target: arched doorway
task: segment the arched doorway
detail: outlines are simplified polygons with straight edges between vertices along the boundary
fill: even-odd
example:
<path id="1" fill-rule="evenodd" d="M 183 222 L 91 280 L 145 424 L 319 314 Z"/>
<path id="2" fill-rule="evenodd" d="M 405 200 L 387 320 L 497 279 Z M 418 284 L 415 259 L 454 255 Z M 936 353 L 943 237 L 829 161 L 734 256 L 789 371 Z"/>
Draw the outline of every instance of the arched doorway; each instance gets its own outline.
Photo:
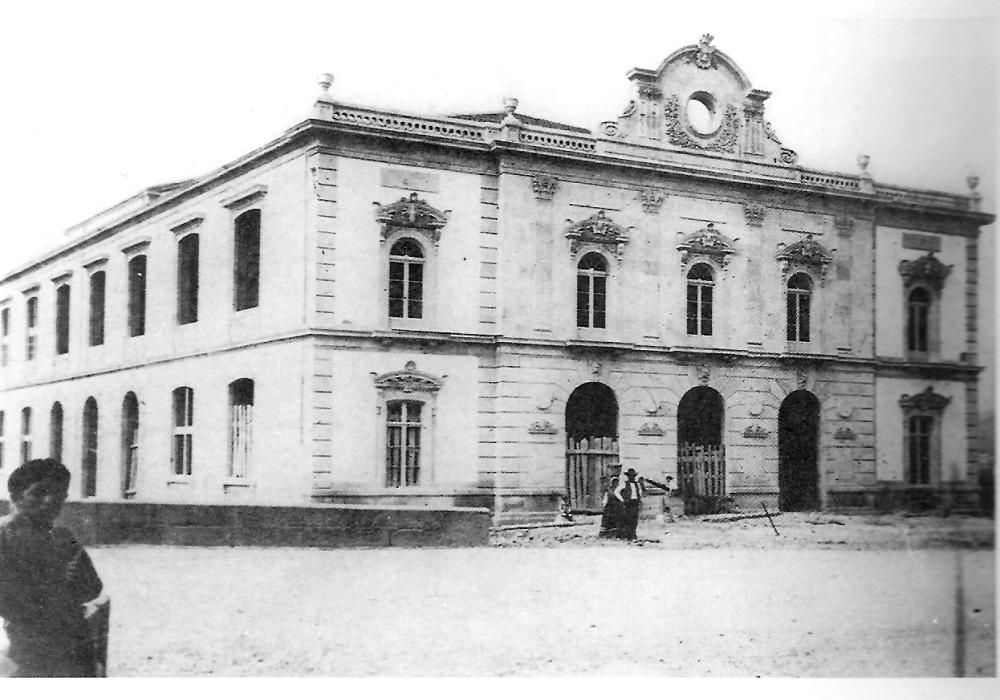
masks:
<path id="1" fill-rule="evenodd" d="M 724 448 L 723 444 L 724 402 L 718 391 L 706 386 L 699 386 L 691 389 L 683 396 L 678 406 L 677 420 L 678 436 L 678 459 L 677 463 L 679 488 L 684 499 L 686 513 L 695 514 L 719 511 L 726 494 Z"/>
<path id="2" fill-rule="evenodd" d="M 618 463 L 618 405 L 613 390 L 601 383 L 591 382 L 577 387 L 569 397 L 566 408 L 567 464 L 566 474 L 568 506 L 572 512 L 600 512 L 605 481 L 609 473 L 609 465 Z"/>
<path id="3" fill-rule="evenodd" d="M 816 396 L 805 390 L 797 390 L 788 395 L 779 408 L 779 433 L 778 437 L 779 467 L 779 508 L 784 511 L 796 511 L 815 510 L 820 507 L 819 490 L 818 452 L 820 403 Z"/>

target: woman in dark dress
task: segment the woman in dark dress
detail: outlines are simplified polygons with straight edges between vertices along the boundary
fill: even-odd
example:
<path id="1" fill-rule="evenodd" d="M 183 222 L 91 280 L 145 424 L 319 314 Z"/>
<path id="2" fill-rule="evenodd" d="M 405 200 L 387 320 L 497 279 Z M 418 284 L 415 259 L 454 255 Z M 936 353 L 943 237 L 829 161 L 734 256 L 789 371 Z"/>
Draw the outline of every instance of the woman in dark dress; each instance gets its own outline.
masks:
<path id="1" fill-rule="evenodd" d="M 624 511 L 624 504 L 618 497 L 615 492 L 617 490 L 619 477 L 617 476 L 612 476 L 609 481 L 608 486 L 605 492 L 603 502 L 603 510 L 599 533 L 599 537 L 608 537 L 612 538 L 616 537 L 621 524 Z"/>

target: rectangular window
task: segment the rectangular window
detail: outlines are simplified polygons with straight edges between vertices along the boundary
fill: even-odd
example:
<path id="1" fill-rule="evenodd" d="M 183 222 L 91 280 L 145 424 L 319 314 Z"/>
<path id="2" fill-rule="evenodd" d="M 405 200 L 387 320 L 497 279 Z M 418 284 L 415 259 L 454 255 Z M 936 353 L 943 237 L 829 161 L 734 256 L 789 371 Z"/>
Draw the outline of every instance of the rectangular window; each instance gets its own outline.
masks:
<path id="1" fill-rule="evenodd" d="M 0 366 L 7 366 L 9 359 L 8 341 L 10 326 L 10 310 L 7 306 L 0 310 Z"/>
<path id="2" fill-rule="evenodd" d="M 244 478 L 249 475 L 252 458 L 252 439 L 254 392 L 254 381 L 247 379 L 242 379 L 231 383 L 229 388 L 230 398 L 230 439 L 229 462 L 229 476 L 235 478 Z"/>
<path id="3" fill-rule="evenodd" d="M 234 242 L 234 309 L 237 311 L 258 306 L 259 300 L 260 252 L 260 228 L 261 214 L 260 210 L 249 210 L 238 216 L 235 221 Z"/>
<path id="4" fill-rule="evenodd" d="M 21 463 L 23 464 L 31 459 L 32 449 L 31 423 L 32 417 L 32 411 L 30 407 L 25 407 L 22 411 L 22 429 L 21 452 Z"/>
<path id="5" fill-rule="evenodd" d="M 582 328 L 589 327 L 590 323 L 590 310 L 589 279 L 586 275 L 577 275 L 577 326 Z"/>
<path id="6" fill-rule="evenodd" d="M 177 320 L 180 325 L 198 321 L 199 260 L 199 235 L 190 233 L 178 242 L 178 252 L 177 275 L 178 280 L 177 297 Z"/>
<path id="7" fill-rule="evenodd" d="M 810 342 L 810 295 L 791 291 L 787 295 L 787 337 L 788 341 L 805 342 Z"/>
<path id="8" fill-rule="evenodd" d="M 128 266 L 128 323 L 129 335 L 132 337 L 144 335 L 145 329 L 146 301 L 146 255 L 137 255 L 130 260 Z"/>
<path id="9" fill-rule="evenodd" d="M 190 476 L 192 472 L 193 446 L 193 390 L 189 387 L 181 387 L 173 390 L 174 436 L 172 462 L 175 475 Z"/>
<path id="10" fill-rule="evenodd" d="M 909 433 L 907 437 L 909 482 L 912 485 L 923 485 L 931 483 L 931 435 L 933 427 L 933 416 L 911 416 L 908 421 L 908 429 Z"/>
<path id="11" fill-rule="evenodd" d="M 105 284 L 106 276 L 104 271 L 98 271 L 91 275 L 90 279 L 89 320 L 89 346 L 99 346 L 103 344 L 104 340 L 105 298 Z"/>
<path id="12" fill-rule="evenodd" d="M 37 345 L 38 298 L 37 296 L 32 296 L 27 299 L 26 306 L 26 359 L 30 361 L 35 358 Z"/>
<path id="13" fill-rule="evenodd" d="M 387 425 L 386 486 L 395 487 L 415 485 L 419 484 L 421 437 L 421 415 L 422 403 L 413 401 L 394 401 L 387 404 Z"/>
<path id="14" fill-rule="evenodd" d="M 56 354 L 67 354 L 69 350 L 70 314 L 70 287 L 67 283 L 58 287 L 56 291 Z"/>

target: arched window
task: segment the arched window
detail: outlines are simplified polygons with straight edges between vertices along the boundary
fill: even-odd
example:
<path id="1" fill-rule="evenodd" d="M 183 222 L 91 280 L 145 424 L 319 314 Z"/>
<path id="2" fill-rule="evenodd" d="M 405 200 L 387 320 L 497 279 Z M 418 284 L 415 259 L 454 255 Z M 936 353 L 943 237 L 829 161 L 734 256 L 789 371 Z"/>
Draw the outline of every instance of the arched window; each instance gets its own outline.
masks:
<path id="1" fill-rule="evenodd" d="M 26 360 L 30 361 L 35 358 L 37 347 L 38 299 L 38 295 L 32 295 L 27 298 L 26 303 Z"/>
<path id="2" fill-rule="evenodd" d="M 787 340 L 799 342 L 810 342 L 810 317 L 812 290 L 813 286 L 811 278 L 806 274 L 800 272 L 793 275 L 788 281 L 786 302 L 787 314 Z"/>
<path id="3" fill-rule="evenodd" d="M 122 426 L 121 440 L 122 458 L 122 496 L 128 500 L 136 496 L 139 456 L 139 405 L 136 395 L 132 392 L 128 392 L 123 399 L 122 410 Z"/>
<path id="4" fill-rule="evenodd" d="M 254 209 L 245 212 L 236 217 L 234 224 L 234 307 L 236 311 L 257 307 L 259 302 L 260 255 L 260 236 L 261 214 L 260 210 Z"/>
<path id="5" fill-rule="evenodd" d="M 422 418 L 424 403 L 417 401 L 396 400 L 387 402 L 386 475 L 386 487 L 410 486 L 419 484 L 421 457 L 421 444 L 423 427 Z"/>
<path id="6" fill-rule="evenodd" d="M 146 255 L 136 255 L 129 260 L 128 267 L 128 330 L 131 337 L 144 335 L 145 329 L 146 301 Z"/>
<path id="7" fill-rule="evenodd" d="M 909 294 L 907 300 L 907 346 L 909 351 L 918 352 L 927 352 L 929 348 L 929 320 L 932 298 L 929 292 L 923 287 L 915 287 Z"/>
<path id="8" fill-rule="evenodd" d="M 98 442 L 98 407 L 96 401 L 93 397 L 89 397 L 85 402 L 83 413 L 83 420 L 81 480 L 82 494 L 84 498 L 97 496 Z"/>
<path id="9" fill-rule="evenodd" d="M 70 286 L 67 284 L 60 284 L 56 291 L 56 324 L 55 328 L 56 334 L 56 354 L 66 354 L 69 350 L 70 316 Z"/>
<path id="10" fill-rule="evenodd" d="M 591 252 L 583 256 L 578 265 L 577 280 L 577 326 L 583 328 L 606 328 L 607 263 L 602 255 Z"/>
<path id="11" fill-rule="evenodd" d="M 687 334 L 692 335 L 712 336 L 712 331 L 714 278 L 714 273 L 712 267 L 705 263 L 697 263 L 691 267 L 687 275 Z"/>
<path id="12" fill-rule="evenodd" d="M 64 422 L 63 409 L 61 403 L 55 402 L 52 406 L 50 412 L 49 451 L 50 457 L 58 461 L 62 462 L 63 440 L 63 428 Z"/>
<path id="13" fill-rule="evenodd" d="M 90 277 L 89 322 L 89 346 L 99 346 L 103 344 L 104 340 L 105 310 L 106 282 L 106 273 L 102 270 L 94 272 Z"/>
<path id="14" fill-rule="evenodd" d="M 243 377 L 229 384 L 229 404 L 230 418 L 228 476 L 235 478 L 244 478 L 249 475 L 252 462 L 252 437 L 254 394 L 254 381 Z"/>
<path id="15" fill-rule="evenodd" d="M 178 240 L 177 261 L 177 324 L 183 324 L 192 323 L 198 320 L 199 262 L 199 234 L 191 233 Z"/>
<path id="16" fill-rule="evenodd" d="M 193 390 L 189 387 L 177 387 L 172 393 L 174 424 L 172 459 L 173 471 L 175 475 L 188 476 L 192 475 L 193 457 L 193 403 L 194 397 Z"/>
<path id="17" fill-rule="evenodd" d="M 21 438 L 21 460 L 22 464 L 30 460 L 32 453 L 32 410 L 29 406 L 22 409 Z"/>
<path id="18" fill-rule="evenodd" d="M 423 317 L 424 254 L 420 246 L 414 239 L 402 238 L 394 243 L 390 249 L 388 293 L 389 317 L 418 319 Z"/>

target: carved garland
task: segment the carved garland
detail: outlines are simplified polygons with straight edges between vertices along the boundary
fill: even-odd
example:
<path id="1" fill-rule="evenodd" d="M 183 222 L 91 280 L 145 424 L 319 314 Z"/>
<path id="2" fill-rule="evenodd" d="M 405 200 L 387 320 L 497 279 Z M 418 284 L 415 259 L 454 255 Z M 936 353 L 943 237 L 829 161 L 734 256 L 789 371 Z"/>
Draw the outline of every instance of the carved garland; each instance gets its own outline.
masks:
<path id="1" fill-rule="evenodd" d="M 423 200 L 419 199 L 417 193 L 413 192 L 407 197 L 403 197 L 397 202 L 384 206 L 376 202 L 376 221 L 381 224 L 380 239 L 383 244 L 394 230 L 403 229 L 418 229 L 427 231 L 436 246 L 439 240 L 441 229 L 445 226 L 450 215 L 450 210 L 442 211 L 436 209 Z"/>
<path id="2" fill-rule="evenodd" d="M 946 265 L 936 258 L 933 251 L 914 261 L 901 261 L 899 265 L 899 271 L 903 278 L 906 289 L 919 284 L 925 284 L 937 294 L 941 292 L 946 280 L 952 269 L 953 265 Z"/>
<path id="3" fill-rule="evenodd" d="M 583 244 L 595 244 L 607 250 L 616 256 L 616 260 L 621 260 L 625 245 L 629 239 L 626 228 L 614 223 L 603 210 L 590 217 L 574 224 L 571 219 L 566 221 L 570 225 L 565 235 L 570 241 L 571 254 L 574 256 Z"/>
<path id="4" fill-rule="evenodd" d="M 680 116 L 680 110 L 679 97 L 675 94 L 668 97 L 664 104 L 665 126 L 667 135 L 671 144 L 686 148 L 720 151 L 734 153 L 741 120 L 736 106 L 731 104 L 727 106 L 718 135 L 708 140 L 696 140 L 685 129 Z"/>
<path id="5" fill-rule="evenodd" d="M 776 258 L 782 265 L 782 271 L 787 275 L 797 269 L 805 269 L 814 273 L 822 285 L 824 285 L 826 272 L 833 259 L 832 254 L 824 247 L 812 239 L 812 234 L 808 234 L 806 238 L 790 245 L 779 244 Z"/>
<path id="6" fill-rule="evenodd" d="M 397 391 L 405 394 L 416 393 L 431 393 L 439 391 L 443 385 L 443 380 L 433 375 L 417 370 L 414 362 L 410 361 L 405 364 L 404 369 L 390 372 L 376 376 L 374 382 L 376 389 L 381 393 L 388 391 Z"/>
<path id="7" fill-rule="evenodd" d="M 699 258 L 707 258 L 723 269 L 728 265 L 728 257 L 736 252 L 733 241 L 719 233 L 714 227 L 714 223 L 709 223 L 707 227 L 686 236 L 677 247 L 682 252 L 681 261 L 682 270 L 686 269 L 689 263 Z"/>
<path id="8" fill-rule="evenodd" d="M 914 395 L 903 394 L 898 402 L 902 408 L 907 411 L 913 411 L 927 413 L 941 413 L 951 401 L 951 397 L 946 397 L 936 393 L 930 385 L 925 391 Z"/>

